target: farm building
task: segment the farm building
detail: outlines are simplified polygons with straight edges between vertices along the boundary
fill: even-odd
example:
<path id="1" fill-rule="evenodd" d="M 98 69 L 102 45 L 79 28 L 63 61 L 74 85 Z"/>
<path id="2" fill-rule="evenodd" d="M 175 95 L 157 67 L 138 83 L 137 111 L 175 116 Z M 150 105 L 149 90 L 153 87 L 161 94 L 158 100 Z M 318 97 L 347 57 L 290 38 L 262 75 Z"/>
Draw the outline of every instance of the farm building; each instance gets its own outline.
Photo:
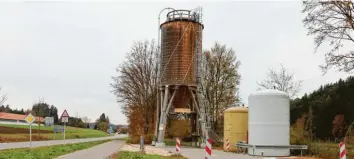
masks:
<path id="1" fill-rule="evenodd" d="M 23 125 L 27 125 L 26 121 L 25 120 L 25 119 L 27 115 L 17 114 L 2 112 L 0 112 L 0 124 L 10 124 Z M 41 117 L 39 118 L 41 123 L 45 122 L 44 121 L 44 118 Z M 38 120 L 37 116 L 36 119 Z"/>

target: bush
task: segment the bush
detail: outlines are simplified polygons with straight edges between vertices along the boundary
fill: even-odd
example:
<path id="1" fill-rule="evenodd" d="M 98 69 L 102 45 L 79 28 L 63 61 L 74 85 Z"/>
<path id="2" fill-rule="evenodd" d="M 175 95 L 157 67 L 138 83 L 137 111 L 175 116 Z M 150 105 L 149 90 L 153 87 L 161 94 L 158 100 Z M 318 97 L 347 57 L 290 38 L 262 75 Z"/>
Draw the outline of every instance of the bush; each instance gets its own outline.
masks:
<path id="1" fill-rule="evenodd" d="M 140 142 L 140 136 L 143 135 L 144 137 L 144 141 L 146 144 L 150 144 L 152 141 L 154 133 L 155 123 L 155 118 L 149 118 L 153 120 L 149 120 L 148 122 L 148 126 L 146 134 L 145 135 L 145 130 L 144 126 L 146 122 L 144 118 L 143 119 L 144 115 L 141 109 L 134 109 L 132 106 L 132 108 L 128 116 L 127 115 L 129 126 L 129 135 L 131 140 L 129 141 L 133 144 L 141 143 Z"/>

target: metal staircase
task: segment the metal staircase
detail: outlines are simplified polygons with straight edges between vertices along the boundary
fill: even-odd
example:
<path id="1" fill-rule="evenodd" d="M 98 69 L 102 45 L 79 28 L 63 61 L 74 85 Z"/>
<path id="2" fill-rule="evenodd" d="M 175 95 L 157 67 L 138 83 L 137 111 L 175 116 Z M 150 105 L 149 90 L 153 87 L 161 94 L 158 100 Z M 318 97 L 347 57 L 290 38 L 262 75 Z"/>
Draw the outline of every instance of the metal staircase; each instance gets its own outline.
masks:
<path id="1" fill-rule="evenodd" d="M 199 115 L 200 119 L 199 120 L 201 132 L 200 136 L 201 138 L 201 143 L 205 143 L 209 136 L 208 130 L 208 126 L 210 126 L 207 122 L 207 118 L 203 95 L 202 96 L 201 81 L 201 76 L 202 70 L 201 72 L 203 54 L 202 49 L 202 33 L 203 27 L 204 26 L 200 25 L 196 28 L 195 40 L 196 39 L 195 59 L 196 59 L 195 64 L 195 68 L 196 72 L 195 72 L 197 83 L 197 88 L 196 92 L 198 103 L 199 111 Z M 202 24 L 202 8 L 198 7 L 195 12 L 196 20 L 201 24 Z"/>
<path id="2" fill-rule="evenodd" d="M 195 36 L 196 40 L 195 48 L 196 46 L 195 53 L 195 67 L 196 73 L 195 71 L 197 86 L 196 94 L 197 96 L 197 100 L 199 108 L 199 114 L 200 120 L 199 120 L 201 132 L 199 136 L 200 136 L 201 140 L 202 143 L 206 143 L 206 139 L 212 139 L 214 143 L 215 142 L 219 143 L 223 141 L 222 140 L 211 128 L 211 119 L 206 108 L 207 103 L 202 94 L 201 79 L 203 71 L 202 72 L 203 66 L 203 62 L 206 62 L 203 60 L 202 43 L 202 35 L 203 27 L 204 26 L 200 25 L 196 28 L 196 32 Z M 202 24 L 202 8 L 198 7 L 195 12 L 196 16 L 196 20 L 201 24 Z"/>

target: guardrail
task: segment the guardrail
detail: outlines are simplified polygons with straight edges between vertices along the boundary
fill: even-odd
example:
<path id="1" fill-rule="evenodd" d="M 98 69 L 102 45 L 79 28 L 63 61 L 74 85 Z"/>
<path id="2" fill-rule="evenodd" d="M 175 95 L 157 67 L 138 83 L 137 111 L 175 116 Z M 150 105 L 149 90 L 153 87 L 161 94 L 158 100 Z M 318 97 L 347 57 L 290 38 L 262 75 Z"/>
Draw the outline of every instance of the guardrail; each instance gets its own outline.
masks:
<path id="1" fill-rule="evenodd" d="M 236 143 L 235 145 L 236 147 L 247 148 L 252 148 L 253 150 L 253 156 L 255 156 L 255 154 L 254 154 L 256 149 L 258 148 L 259 149 L 289 149 L 287 150 L 294 149 L 301 150 L 301 157 L 303 153 L 303 150 L 307 150 L 308 148 L 308 146 L 306 145 L 254 145 L 242 143 Z"/>

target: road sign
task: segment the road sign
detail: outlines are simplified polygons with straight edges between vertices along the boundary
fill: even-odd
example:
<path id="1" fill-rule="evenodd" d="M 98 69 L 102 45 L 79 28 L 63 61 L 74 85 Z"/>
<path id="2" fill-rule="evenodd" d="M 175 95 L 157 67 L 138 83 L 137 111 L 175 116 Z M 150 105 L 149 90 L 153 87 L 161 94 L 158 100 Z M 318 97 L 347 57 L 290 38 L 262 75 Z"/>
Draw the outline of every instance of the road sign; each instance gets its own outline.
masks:
<path id="1" fill-rule="evenodd" d="M 30 140 L 30 149 L 32 145 L 32 125 L 35 120 L 36 120 L 34 116 L 30 113 L 26 116 L 25 120 L 30 126 L 30 132 L 29 130 Z"/>
<path id="2" fill-rule="evenodd" d="M 52 117 L 45 117 L 45 124 L 46 126 L 50 126 L 54 124 L 54 118 Z"/>
<path id="3" fill-rule="evenodd" d="M 36 119 L 35 118 L 30 112 L 25 119 L 26 122 L 31 125 Z"/>
<path id="4" fill-rule="evenodd" d="M 54 141 L 55 139 L 55 134 L 58 133 L 63 133 L 64 131 L 64 127 L 59 125 L 54 125 L 53 131 L 54 133 Z"/>
<path id="5" fill-rule="evenodd" d="M 53 130 L 56 134 L 56 132 L 62 132 L 60 133 L 64 132 L 64 127 L 59 125 L 55 125 L 53 129 Z"/>
<path id="6" fill-rule="evenodd" d="M 69 122 L 68 121 L 69 115 L 65 109 L 61 116 L 61 119 L 63 123 Z"/>
<path id="7" fill-rule="evenodd" d="M 70 117 L 62 117 L 61 119 L 63 123 L 67 123 L 68 122 L 68 118 Z"/>
<path id="8" fill-rule="evenodd" d="M 61 116 L 61 118 L 64 117 L 70 117 L 66 110 L 65 109 Z"/>
<path id="9" fill-rule="evenodd" d="M 65 128 L 66 124 L 68 121 L 69 115 L 65 109 L 61 116 L 61 119 L 64 124 L 64 130 L 63 134 L 64 138 L 64 144 L 66 144 L 65 135 Z"/>

